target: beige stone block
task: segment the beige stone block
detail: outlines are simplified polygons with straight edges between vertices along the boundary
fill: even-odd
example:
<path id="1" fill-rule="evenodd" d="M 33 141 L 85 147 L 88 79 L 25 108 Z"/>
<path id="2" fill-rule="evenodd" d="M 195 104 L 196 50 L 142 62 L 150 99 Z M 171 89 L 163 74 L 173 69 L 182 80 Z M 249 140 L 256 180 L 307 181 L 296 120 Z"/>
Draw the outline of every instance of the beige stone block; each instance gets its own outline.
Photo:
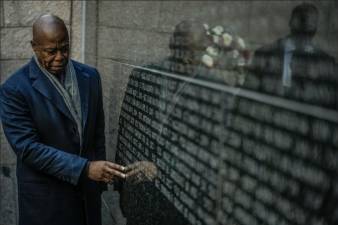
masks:
<path id="1" fill-rule="evenodd" d="M 17 206 L 17 191 L 15 166 L 13 165 L 9 166 L 0 164 L 0 216 L 0 224 L 9 225 L 16 225 L 17 223 L 17 211 L 18 213 Z"/>
<path id="2" fill-rule="evenodd" d="M 4 23 L 3 18 L 4 20 L 3 15 L 3 1 L 0 1 L 0 27 L 4 26 L 3 25 L 3 21 Z"/>
<path id="3" fill-rule="evenodd" d="M 121 93 L 123 94 L 125 90 L 125 88 L 129 78 L 129 74 L 130 70 L 128 70 L 119 63 L 115 61 L 107 59 L 99 59 L 98 62 L 98 70 L 100 73 L 102 82 L 103 92 L 104 97 L 109 98 L 111 97 L 111 89 L 113 89 L 113 92 L 117 94 Z"/>
<path id="4" fill-rule="evenodd" d="M 71 1 L 4 1 L 4 22 L 5 26 L 31 26 L 38 17 L 43 14 L 47 13 L 51 13 L 56 15 L 63 19 L 68 25 L 70 20 L 70 15 Z"/>
<path id="5" fill-rule="evenodd" d="M 5 165 L 11 165 L 16 163 L 16 156 L 14 152 L 11 148 L 1 128 L 1 141 L 0 150 L 0 164 Z"/>
<path id="6" fill-rule="evenodd" d="M 248 39 L 250 39 L 249 26 L 250 21 L 249 17 L 252 6 L 252 1 L 222 1 L 217 9 L 216 23 L 230 28 L 234 32 L 239 35 L 243 36 L 243 38 Z"/>
<path id="7" fill-rule="evenodd" d="M 97 21 L 97 17 L 98 13 L 96 9 L 98 3 L 95 1 L 87 1 L 86 4 L 86 13 L 85 40 L 85 53 L 84 57 L 85 63 L 96 66 L 97 48 L 97 25 L 96 27 Z"/>
<path id="8" fill-rule="evenodd" d="M 140 64 L 147 64 L 151 62 L 159 61 L 168 55 L 169 35 L 163 33 L 151 32 L 136 30 L 103 27 L 99 27 L 98 34 L 98 56 L 106 58 L 111 58 L 124 61 Z"/>
<path id="9" fill-rule="evenodd" d="M 1 83 L 5 82 L 6 79 L 17 70 L 25 64 L 29 62 L 29 59 L 25 59 L 23 60 L 6 60 L 0 61 L 0 79 Z"/>
<path id="10" fill-rule="evenodd" d="M 159 22 L 160 10 L 160 2 L 152 1 L 99 1 L 99 24 L 104 26 L 125 27 L 152 29 L 157 28 Z"/>
<path id="11" fill-rule="evenodd" d="M 116 146 L 118 127 L 118 122 L 124 96 L 125 92 L 129 79 L 131 73 L 132 67 L 123 65 L 117 62 L 111 60 L 103 59 L 98 59 L 98 68 L 101 74 L 102 80 L 106 80 L 106 85 L 103 81 L 103 87 L 105 91 L 104 98 L 105 104 L 107 104 L 106 115 L 106 119 L 107 147 L 107 155 L 108 159 L 112 160 L 115 158 Z"/>
<path id="12" fill-rule="evenodd" d="M 1 53 L 0 58 L 3 59 L 23 59 L 31 57 L 33 52 L 32 51 L 30 43 L 32 36 L 31 28 L 4 28 L 0 30 L 1 37 L 0 35 L 1 47 Z"/>
<path id="13" fill-rule="evenodd" d="M 82 48 L 82 43 L 81 45 L 82 40 L 81 36 L 83 35 L 82 32 L 82 4 L 84 4 L 80 1 L 75 1 L 73 2 L 72 11 L 72 19 L 71 17 L 72 25 L 72 29 L 68 30 L 71 32 L 70 36 L 71 40 L 71 57 L 75 60 L 82 62 L 83 62 L 82 53 L 83 55 Z"/>
<path id="14" fill-rule="evenodd" d="M 97 65 L 96 60 L 97 62 L 97 55 L 95 54 L 89 53 L 85 53 L 85 62 L 86 64 L 91 66 L 96 67 Z"/>
<path id="15" fill-rule="evenodd" d="M 217 22 L 218 8 L 222 3 L 214 1 L 163 1 L 161 5 L 161 9 L 160 28 L 167 32 L 173 32 L 176 25 L 184 20 L 195 20 L 208 23 L 214 23 L 215 19 Z"/>

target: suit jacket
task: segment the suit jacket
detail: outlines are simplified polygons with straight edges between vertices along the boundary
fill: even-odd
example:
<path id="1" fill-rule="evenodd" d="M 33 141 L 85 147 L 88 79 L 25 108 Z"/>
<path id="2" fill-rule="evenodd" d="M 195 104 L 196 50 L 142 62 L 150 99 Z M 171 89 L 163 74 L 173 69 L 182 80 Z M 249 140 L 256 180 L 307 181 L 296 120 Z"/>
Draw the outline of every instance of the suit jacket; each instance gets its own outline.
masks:
<path id="1" fill-rule="evenodd" d="M 80 140 L 75 121 L 72 117 L 61 96 L 47 78 L 41 71 L 33 59 L 16 72 L 2 85 L 0 93 L 0 111 L 4 132 L 17 157 L 17 168 L 19 215 L 19 225 L 97 225 L 101 224 L 101 193 L 104 186 L 97 182 L 91 181 L 83 175 L 88 160 L 105 160 L 104 115 L 103 111 L 101 81 L 98 73 L 95 69 L 77 62 L 73 61 L 78 83 L 81 101 L 83 132 L 83 147 L 82 152 L 80 156 Z"/>

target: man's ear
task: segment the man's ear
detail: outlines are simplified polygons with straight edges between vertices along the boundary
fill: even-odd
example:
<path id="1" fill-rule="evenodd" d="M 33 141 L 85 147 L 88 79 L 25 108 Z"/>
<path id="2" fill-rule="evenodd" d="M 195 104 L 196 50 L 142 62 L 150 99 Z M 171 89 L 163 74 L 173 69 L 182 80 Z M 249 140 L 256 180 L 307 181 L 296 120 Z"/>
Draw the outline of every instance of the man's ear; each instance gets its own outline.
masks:
<path id="1" fill-rule="evenodd" d="M 37 44 L 33 42 L 35 41 L 31 40 L 30 43 L 32 48 L 35 53 L 37 52 L 36 45 Z"/>
<path id="2" fill-rule="evenodd" d="M 35 48 L 35 44 L 31 39 L 30 43 L 32 48 L 34 49 Z"/>

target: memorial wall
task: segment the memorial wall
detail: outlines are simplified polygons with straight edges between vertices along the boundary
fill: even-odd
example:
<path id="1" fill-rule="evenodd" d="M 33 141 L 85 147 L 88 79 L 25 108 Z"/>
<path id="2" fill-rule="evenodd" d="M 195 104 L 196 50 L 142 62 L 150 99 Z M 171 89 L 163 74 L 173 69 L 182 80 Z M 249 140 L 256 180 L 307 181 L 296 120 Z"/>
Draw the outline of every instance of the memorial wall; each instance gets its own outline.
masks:
<path id="1" fill-rule="evenodd" d="M 250 225 L 255 224 L 338 224 L 338 161 L 337 65 L 334 58 L 312 42 L 317 30 L 317 7 L 310 4 L 301 4 L 291 9 L 289 21 L 290 31 L 284 37 L 253 49 L 247 37 L 238 35 L 230 26 L 212 25 L 196 20 L 183 20 L 177 24 L 169 40 L 170 55 L 161 61 L 138 65 L 125 63 L 131 70 L 119 115 L 116 162 L 127 166 L 130 171 L 125 181 L 116 182 L 115 188 L 120 194 L 120 206 L 128 224 L 199 224 L 203 225 L 224 224 Z"/>
<path id="2" fill-rule="evenodd" d="M 265 94 L 240 87 L 233 88 L 223 85 L 215 85 L 211 82 L 189 79 L 149 68 L 139 68 L 132 71 L 120 115 L 117 161 L 130 166 L 135 170 L 121 187 L 121 205 L 125 214 L 132 224 L 296 224 L 335 224 L 337 220 L 337 153 L 337 136 L 338 132 L 336 111 Z M 261 86 L 264 81 L 264 76 L 262 81 L 257 81 Z M 245 76 L 255 76 L 249 72 Z"/>

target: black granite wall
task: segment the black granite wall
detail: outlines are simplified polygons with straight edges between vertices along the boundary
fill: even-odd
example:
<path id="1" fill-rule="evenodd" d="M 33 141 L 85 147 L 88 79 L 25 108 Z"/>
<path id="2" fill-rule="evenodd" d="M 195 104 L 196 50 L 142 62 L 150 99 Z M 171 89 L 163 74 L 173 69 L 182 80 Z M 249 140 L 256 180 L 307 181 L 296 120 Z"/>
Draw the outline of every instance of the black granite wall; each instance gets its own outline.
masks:
<path id="1" fill-rule="evenodd" d="M 306 91 L 301 90 L 298 99 L 290 95 L 285 96 L 269 85 L 270 92 L 264 90 L 264 84 L 275 78 L 263 69 L 246 70 L 245 75 L 246 81 L 243 86 L 228 86 L 219 82 L 210 81 L 173 73 L 160 71 L 155 67 L 133 69 L 129 80 L 120 115 L 117 160 L 126 166 L 140 161 L 138 173 L 134 174 L 119 186 L 122 207 L 130 224 L 268 224 L 336 224 L 338 217 L 337 149 L 338 127 L 335 92 L 330 91 L 330 85 L 325 86 L 317 85 L 327 91 L 332 101 L 321 95 L 320 88 L 311 88 L 311 94 L 319 97 L 308 102 Z M 293 93 L 299 86 L 294 86 L 285 93 Z M 327 76 L 337 82 L 332 73 Z M 256 78 L 256 89 L 252 84 Z M 307 83 L 303 81 L 302 86 L 307 87 Z"/>

